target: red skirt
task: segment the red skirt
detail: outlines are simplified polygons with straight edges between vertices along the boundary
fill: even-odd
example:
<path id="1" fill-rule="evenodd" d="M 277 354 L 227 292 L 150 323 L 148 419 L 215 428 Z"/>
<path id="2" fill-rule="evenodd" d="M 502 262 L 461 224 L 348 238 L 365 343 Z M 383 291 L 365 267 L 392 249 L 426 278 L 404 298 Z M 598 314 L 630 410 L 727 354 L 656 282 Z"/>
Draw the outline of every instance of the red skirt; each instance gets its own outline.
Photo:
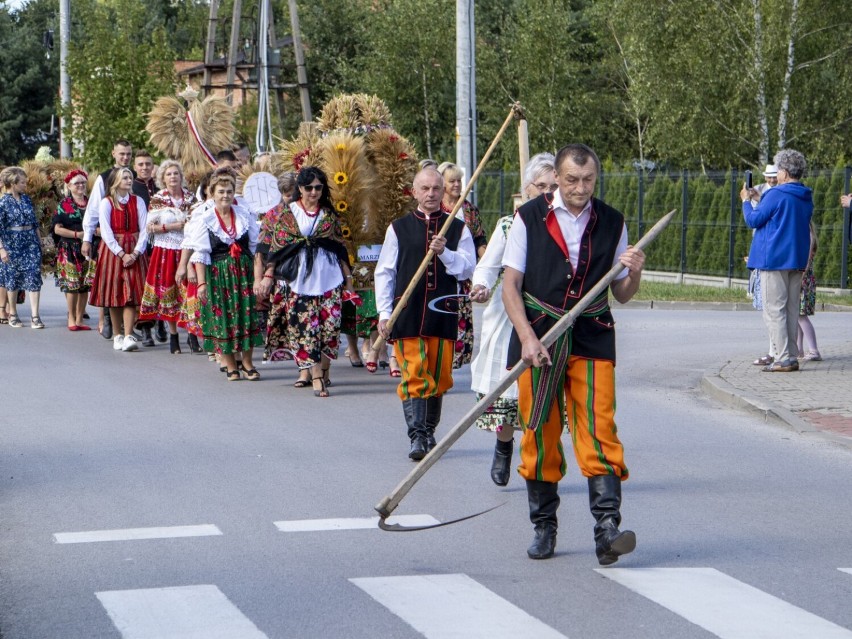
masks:
<path id="1" fill-rule="evenodd" d="M 175 275 L 181 256 L 180 250 L 155 246 L 151 255 L 147 273 L 140 311 L 139 320 L 144 321 L 162 320 L 172 322 L 177 322 L 180 316 L 181 304 L 181 294 L 175 282 Z"/>
<path id="2" fill-rule="evenodd" d="M 99 250 L 96 271 L 89 301 L 91 305 L 101 307 L 112 307 L 139 306 L 142 300 L 145 278 L 147 271 L 147 257 L 144 253 L 128 268 L 124 267 L 121 259 L 108 248 L 105 242 L 102 242 Z M 126 253 L 133 252 L 138 235 L 129 233 L 122 236 L 117 233 L 116 238 Z"/>

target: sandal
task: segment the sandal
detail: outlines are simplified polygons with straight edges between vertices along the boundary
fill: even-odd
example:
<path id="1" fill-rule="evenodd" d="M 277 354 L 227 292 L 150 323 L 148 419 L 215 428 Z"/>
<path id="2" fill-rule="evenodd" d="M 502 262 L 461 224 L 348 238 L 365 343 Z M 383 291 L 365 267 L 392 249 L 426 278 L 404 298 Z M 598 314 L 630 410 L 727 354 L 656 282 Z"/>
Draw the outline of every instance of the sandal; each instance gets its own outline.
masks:
<path id="1" fill-rule="evenodd" d="M 389 376 L 393 378 L 397 378 L 401 377 L 401 370 L 397 362 L 396 357 L 391 356 L 390 361 L 390 367 Z"/>
<path id="2" fill-rule="evenodd" d="M 753 365 L 760 366 L 768 366 L 774 362 L 774 358 L 770 355 L 765 355 L 753 361 Z"/>
<path id="3" fill-rule="evenodd" d="M 353 360 L 353 356 L 351 354 L 347 354 L 349 360 L 352 367 L 360 368 L 364 368 L 364 363 L 360 357 L 360 355 L 357 360 Z"/>
<path id="4" fill-rule="evenodd" d="M 0 311 L 1 313 L 2 311 L 3 315 L 0 319 L 0 325 L 7 325 L 9 322 L 8 316 L 5 310 L 1 311 Z"/>
<path id="5" fill-rule="evenodd" d="M 44 329 L 45 325 L 44 324 L 38 315 L 32 316 L 31 324 L 31 328 L 36 329 Z"/>
<path id="6" fill-rule="evenodd" d="M 331 387 L 332 383 L 330 379 L 330 365 L 329 368 L 324 368 L 322 369 L 323 373 L 322 379 L 323 377 L 324 385 L 327 387 Z"/>
<path id="7" fill-rule="evenodd" d="M 305 388 L 311 386 L 311 380 L 300 377 L 294 384 L 294 388 Z"/>
<path id="8" fill-rule="evenodd" d="M 248 381 L 257 381 L 260 379 L 260 375 L 256 368 L 247 369 L 240 363 L 239 369 Z"/>
<path id="9" fill-rule="evenodd" d="M 326 387 L 325 381 L 323 377 L 313 377 L 312 380 L 313 389 L 315 397 L 319 397 L 326 398 L 330 396 L 330 395 Z M 316 382 L 320 382 L 320 387 L 318 390 L 316 387 Z"/>
<path id="10" fill-rule="evenodd" d="M 19 318 L 17 314 L 10 314 L 8 318 L 8 322 L 9 326 L 15 328 L 19 328 L 23 327 L 23 325 Z"/>
<path id="11" fill-rule="evenodd" d="M 240 371 L 235 369 L 227 372 L 226 377 L 227 382 L 237 381 L 241 380 L 240 379 Z"/>

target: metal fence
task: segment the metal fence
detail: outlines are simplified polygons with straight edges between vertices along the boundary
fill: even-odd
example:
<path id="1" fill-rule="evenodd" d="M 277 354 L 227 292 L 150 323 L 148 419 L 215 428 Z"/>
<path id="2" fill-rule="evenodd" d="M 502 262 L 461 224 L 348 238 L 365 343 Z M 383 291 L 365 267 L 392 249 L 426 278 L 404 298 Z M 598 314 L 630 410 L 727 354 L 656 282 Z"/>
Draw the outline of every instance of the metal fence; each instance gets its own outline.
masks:
<path id="1" fill-rule="evenodd" d="M 748 254 L 753 232 L 744 223 L 739 193 L 744 181 L 743 173 L 734 169 L 726 172 L 690 173 L 635 172 L 629 173 L 603 172 L 598 185 L 598 197 L 624 213 L 632 240 L 641 237 L 654 222 L 672 209 L 680 210 L 680 216 L 648 250 L 646 267 L 650 270 L 734 278 L 748 278 L 745 258 Z M 814 219 L 819 247 L 816 254 L 814 267 L 819 286 L 849 289 L 850 245 L 852 238 L 851 210 L 840 208 L 839 195 L 851 192 L 852 167 L 841 168 L 809 172 L 803 183 L 814 190 Z M 514 197 L 519 192 L 520 181 L 518 173 L 493 171 L 482 173 L 476 188 L 477 201 L 486 230 L 490 233 L 499 218 L 514 212 Z M 757 174 L 756 183 L 763 179 Z"/>

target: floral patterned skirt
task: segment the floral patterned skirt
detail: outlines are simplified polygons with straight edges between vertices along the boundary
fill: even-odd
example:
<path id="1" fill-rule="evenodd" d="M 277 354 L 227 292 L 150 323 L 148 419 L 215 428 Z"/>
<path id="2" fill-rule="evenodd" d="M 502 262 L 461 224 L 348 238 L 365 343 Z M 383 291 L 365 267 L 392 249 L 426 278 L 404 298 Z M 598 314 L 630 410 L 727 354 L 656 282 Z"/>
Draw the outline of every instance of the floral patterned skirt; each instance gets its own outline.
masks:
<path id="1" fill-rule="evenodd" d="M 253 279 L 252 257 L 244 254 L 236 259 L 230 256 L 214 262 L 207 269 L 207 303 L 201 306 L 200 316 L 204 351 L 222 354 L 233 354 L 237 352 L 247 351 L 262 344 L 262 337 L 257 322 L 255 299 L 252 289 Z"/>
<path id="2" fill-rule="evenodd" d="M 289 340 L 289 287 L 282 281 L 272 296 L 266 326 L 266 342 L 262 361 L 282 361 L 293 360 L 293 354 L 294 350 L 291 346 Z"/>
<path id="3" fill-rule="evenodd" d="M 478 417 L 475 423 L 478 428 L 495 432 L 499 432 L 503 427 L 511 427 L 517 430 L 520 429 L 518 418 L 518 400 L 499 397 L 485 412 Z M 481 400 L 485 395 L 482 393 L 476 393 L 477 401 Z"/>
<path id="4" fill-rule="evenodd" d="M 92 260 L 86 260 L 81 251 L 82 241 L 69 238 L 61 238 L 58 243 L 55 276 L 57 285 L 63 293 L 85 293 L 89 291 L 92 285 L 96 269 L 96 262 Z"/>
<path id="5" fill-rule="evenodd" d="M 457 369 L 466 364 L 471 363 L 474 343 L 473 310 L 473 304 L 469 298 L 459 298 L 458 327 L 458 336 L 455 345 L 455 352 L 453 364 L 453 369 Z M 465 294 L 469 294 L 471 290 L 471 284 L 469 280 L 461 283 L 460 288 L 460 293 Z"/>
<path id="6" fill-rule="evenodd" d="M 35 230 L 25 231 L 7 231 L 3 237 L 10 261 L 6 263 L 0 261 L 0 286 L 9 290 L 40 291 L 43 283 L 41 272 L 42 264 L 42 254 L 40 241 Z"/>
<path id="7" fill-rule="evenodd" d="M 191 334 L 202 339 L 203 335 L 200 322 L 201 305 L 197 297 L 197 283 L 181 282 L 179 285 L 180 291 L 181 303 L 178 322 L 178 326 L 185 329 Z"/>
<path id="8" fill-rule="evenodd" d="M 180 250 L 155 246 L 151 254 L 144 292 L 139 317 L 139 321 L 150 321 L 159 320 L 175 322 L 180 318 L 181 302 L 180 292 L 175 281 L 175 275 L 181 256 Z"/>
<path id="9" fill-rule="evenodd" d="M 803 276 L 800 300 L 800 308 L 799 315 L 806 316 L 814 315 L 816 302 L 816 294 L 817 284 L 812 266 L 811 266 L 805 271 Z"/>
<path id="10" fill-rule="evenodd" d="M 360 338 L 369 338 L 372 332 L 377 330 L 378 324 L 378 313 L 376 305 L 376 297 L 373 289 L 355 290 L 363 302 L 360 307 L 350 302 L 345 302 L 342 309 L 341 328 L 341 333 L 348 335 L 353 335 Z"/>
<path id="11" fill-rule="evenodd" d="M 338 352 L 341 317 L 341 297 L 342 287 L 338 287 L 317 296 L 290 293 L 287 302 L 288 310 L 288 341 L 295 353 L 296 363 L 300 369 L 320 364 L 322 355 L 335 360 Z"/>

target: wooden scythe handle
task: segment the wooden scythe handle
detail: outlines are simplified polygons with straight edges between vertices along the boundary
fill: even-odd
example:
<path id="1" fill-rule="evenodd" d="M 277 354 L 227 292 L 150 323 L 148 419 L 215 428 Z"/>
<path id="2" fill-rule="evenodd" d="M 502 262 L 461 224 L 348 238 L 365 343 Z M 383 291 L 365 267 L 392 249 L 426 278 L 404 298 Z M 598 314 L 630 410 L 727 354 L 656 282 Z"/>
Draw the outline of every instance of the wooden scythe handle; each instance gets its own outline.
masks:
<path id="1" fill-rule="evenodd" d="M 386 519 L 396 508 L 407 493 L 476 420 L 491 405 L 515 382 L 529 365 L 520 360 L 501 380 L 499 384 L 474 405 L 447 434 L 417 465 L 397 486 L 392 492 L 376 505 L 375 509 L 382 519 Z M 566 313 L 540 341 L 546 349 L 572 326 L 581 313 L 608 287 L 625 267 L 618 263 L 567 313 Z M 670 223 L 677 211 L 673 210 L 661 218 L 634 246 L 643 251 Z"/>

